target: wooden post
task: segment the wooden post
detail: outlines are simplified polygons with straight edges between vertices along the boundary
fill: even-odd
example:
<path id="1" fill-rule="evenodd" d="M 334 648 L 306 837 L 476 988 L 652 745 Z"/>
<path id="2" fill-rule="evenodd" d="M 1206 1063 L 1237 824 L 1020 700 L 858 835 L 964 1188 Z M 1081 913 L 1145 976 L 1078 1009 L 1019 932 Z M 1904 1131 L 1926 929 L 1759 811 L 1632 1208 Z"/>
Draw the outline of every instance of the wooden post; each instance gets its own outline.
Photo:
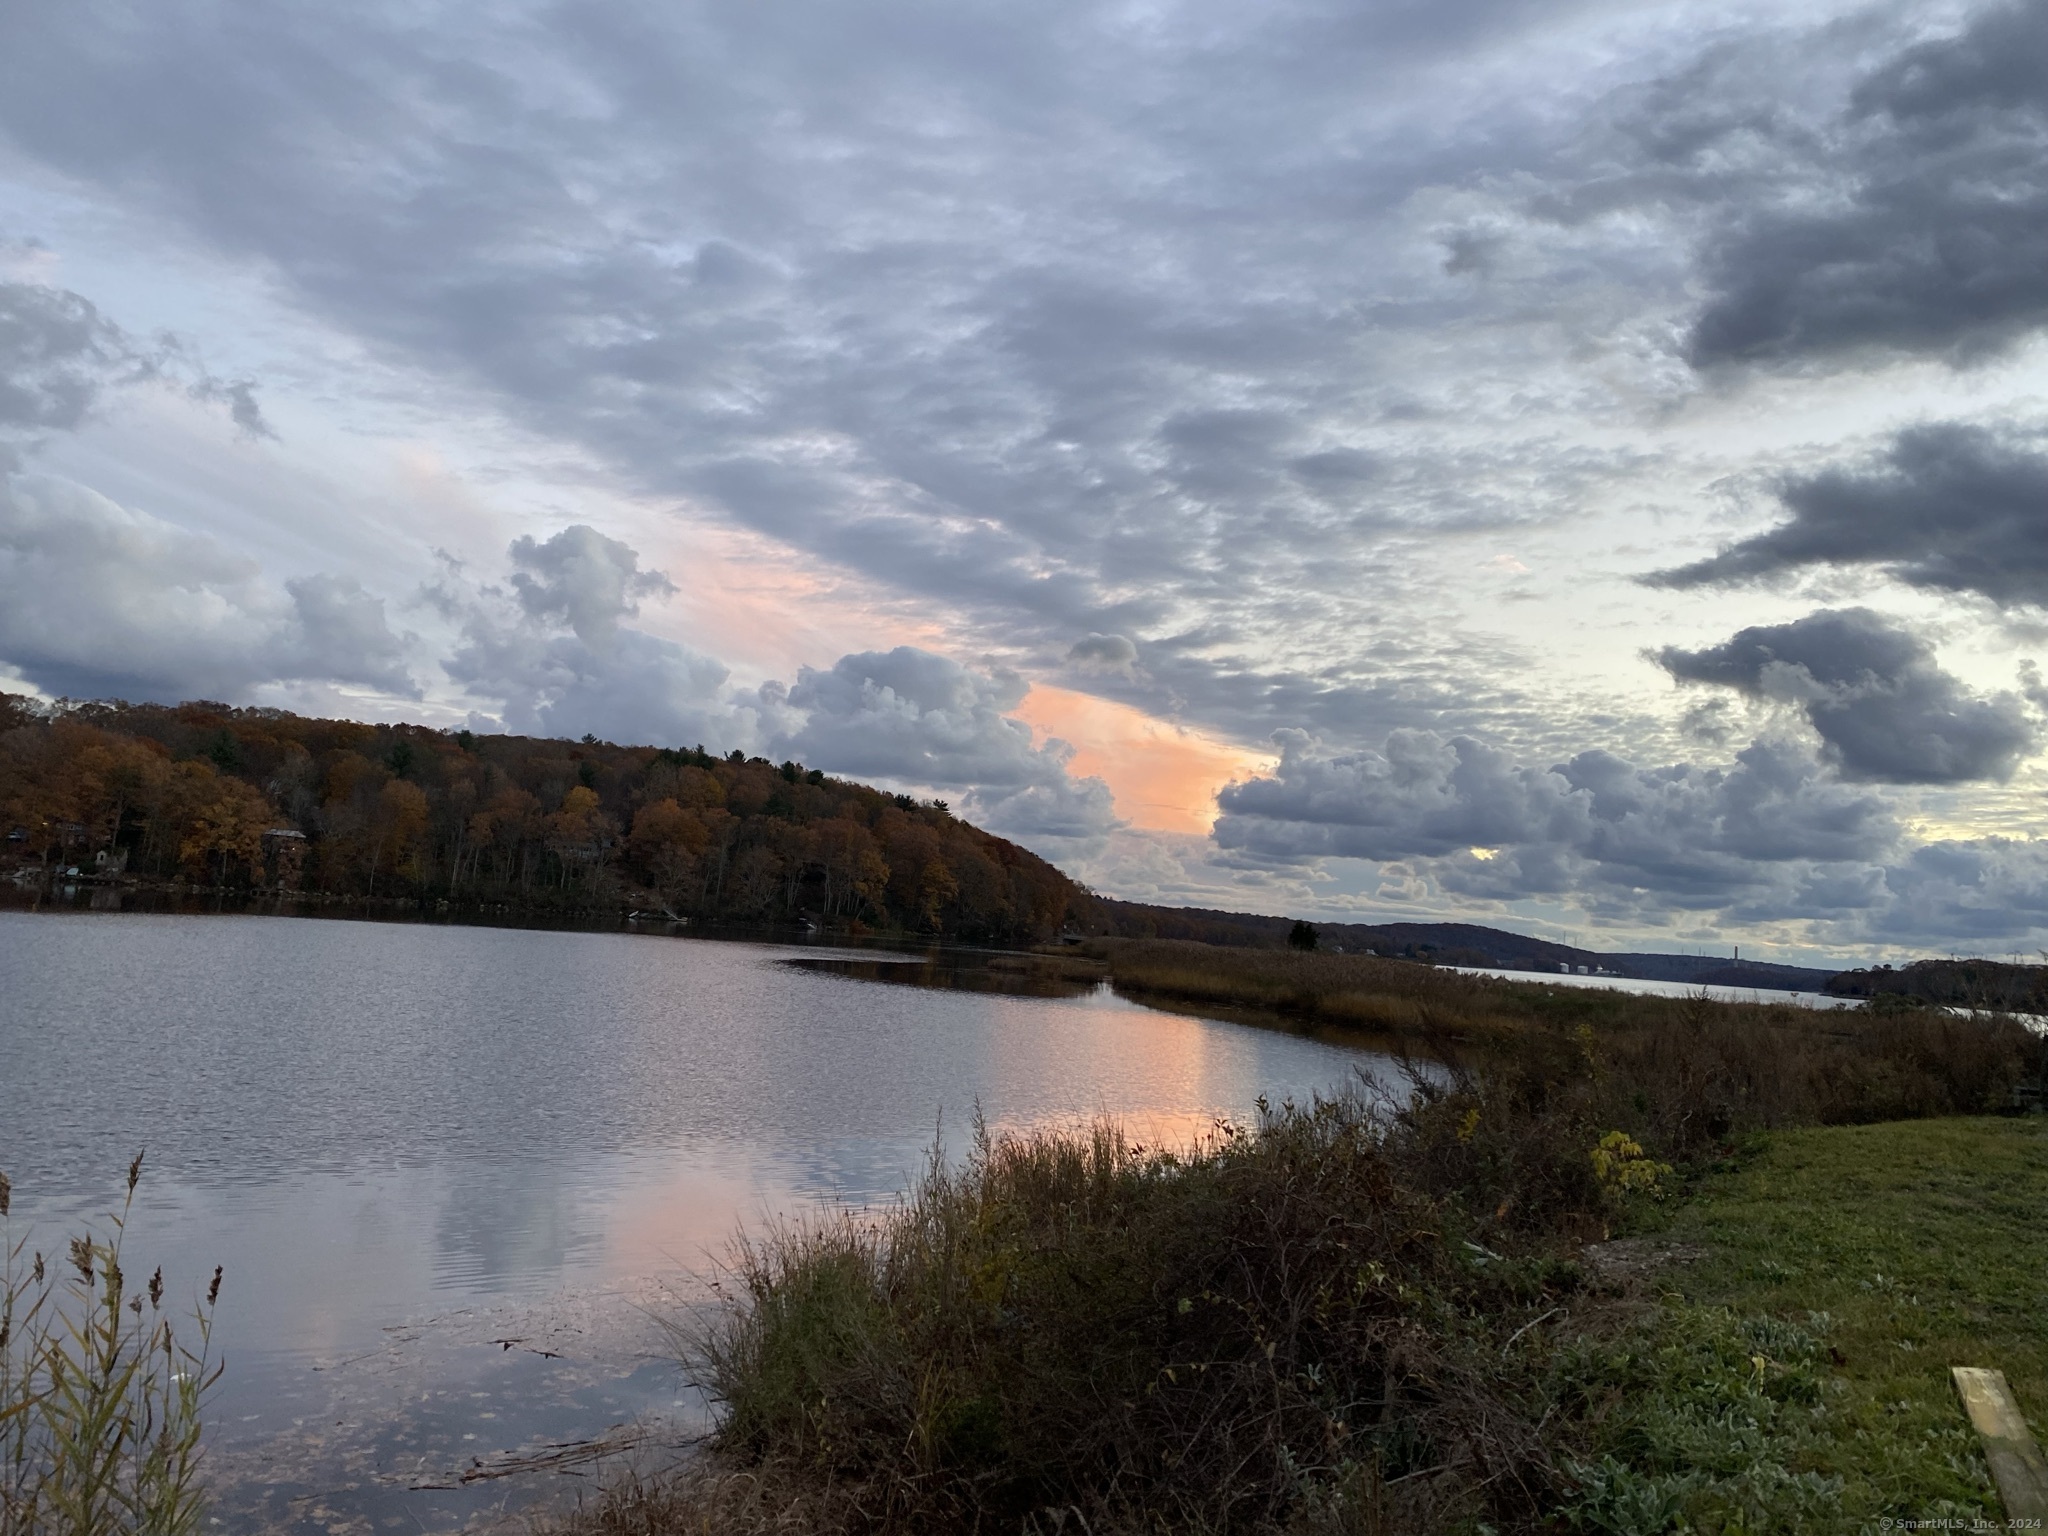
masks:
<path id="1" fill-rule="evenodd" d="M 2048 1520 L 2048 1463 L 2016 1404 L 2001 1370 L 1962 1366 L 1952 1368 L 1951 1376 L 1972 1424 L 1980 1436 L 1997 1489 L 2010 1519 Z"/>

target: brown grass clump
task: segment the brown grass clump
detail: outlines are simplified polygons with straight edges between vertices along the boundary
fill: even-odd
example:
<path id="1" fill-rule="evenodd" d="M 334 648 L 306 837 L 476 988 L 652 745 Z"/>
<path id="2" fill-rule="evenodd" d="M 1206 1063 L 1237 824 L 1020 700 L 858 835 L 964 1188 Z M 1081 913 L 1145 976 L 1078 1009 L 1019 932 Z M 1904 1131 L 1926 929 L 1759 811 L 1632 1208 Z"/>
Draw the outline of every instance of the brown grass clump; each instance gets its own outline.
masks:
<path id="1" fill-rule="evenodd" d="M 1577 1269 L 1529 1250 L 1508 1258 L 1482 1241 L 1467 1208 L 1430 1190 L 1415 1165 L 1485 1145 L 1452 1095 L 1400 1112 L 1355 1096 L 1270 1112 L 1251 1128 L 1220 1126 L 1205 1144 L 1180 1154 L 1133 1145 L 1107 1124 L 1077 1135 L 980 1136 L 964 1167 L 934 1162 L 901 1208 L 777 1230 L 739 1249 L 728 1309 L 690 1348 L 704 1384 L 723 1406 L 716 1472 L 674 1489 L 635 1492 L 635 1518 L 680 1519 L 666 1530 L 766 1530 L 789 1509 L 847 1532 L 993 1530 L 1363 1531 L 1410 1528 L 1454 1510 L 1498 1523 L 1541 1503 L 1556 1479 L 1534 1392 L 1506 1391 L 1501 1341 L 1577 1293 Z M 1568 1187 L 1590 1211 L 1602 1196 L 1580 1149 L 1530 1160 L 1493 1159 L 1487 1171 L 1524 1206 Z"/>

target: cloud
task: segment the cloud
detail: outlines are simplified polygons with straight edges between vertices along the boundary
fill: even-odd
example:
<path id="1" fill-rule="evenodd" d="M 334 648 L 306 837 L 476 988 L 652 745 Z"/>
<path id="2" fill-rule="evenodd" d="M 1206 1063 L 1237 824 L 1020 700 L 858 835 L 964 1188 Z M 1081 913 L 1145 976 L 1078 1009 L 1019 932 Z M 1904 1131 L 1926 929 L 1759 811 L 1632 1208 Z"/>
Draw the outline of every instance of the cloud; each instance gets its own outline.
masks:
<path id="1" fill-rule="evenodd" d="M 1013 839 L 1057 860 L 1085 858 L 1090 847 L 1125 824 L 1116 814 L 1111 791 L 1100 777 L 1075 778 L 1066 769 L 1068 754 L 1058 756 L 1059 774 L 1046 771 L 1033 781 L 1015 789 L 974 787 L 963 805 L 972 818 L 988 830 Z"/>
<path id="2" fill-rule="evenodd" d="M 807 715 L 805 727 L 788 740 L 804 759 L 842 772 L 934 785 L 1028 781 L 1038 760 L 1028 725 L 1006 718 L 1028 689 L 1014 673 L 980 674 L 930 652 L 904 646 L 885 653 L 869 652 L 844 656 L 828 672 L 805 667 L 787 696 L 790 707 Z"/>
<path id="3" fill-rule="evenodd" d="M 264 579 L 258 566 L 203 535 L 195 535 L 60 477 L 18 474 L 0 481 L 0 657 L 50 694 L 169 702 L 197 697 L 239 699 L 266 683 L 307 682 L 360 686 L 415 698 L 419 693 L 405 665 L 410 641 L 391 632 L 381 603 L 352 580 L 319 574 L 275 586 Z"/>
<path id="4" fill-rule="evenodd" d="M 792 687 L 774 681 L 750 691 L 733 686 L 724 664 L 684 646 L 617 623 L 633 610 L 633 593 L 674 590 L 664 575 L 638 572 L 636 551 L 585 528 L 571 528 L 541 544 L 522 538 L 508 553 L 526 576 L 509 602 L 494 599 L 489 589 L 443 585 L 440 599 L 463 613 L 463 641 L 445 665 L 449 675 L 477 697 L 491 701 L 510 729 L 571 737 L 588 731 L 610 740 L 759 751 L 846 776 L 961 796 L 961 812 L 990 830 L 1058 855 L 1084 854 L 1121 825 L 1103 781 L 1069 774 L 1073 748 L 1059 740 L 1035 744 L 1030 726 L 1008 716 L 1027 692 L 1023 679 L 1009 672 L 983 673 L 912 646 L 844 656 L 829 669 L 801 668 Z"/>
<path id="5" fill-rule="evenodd" d="M 27 161 L 274 276 L 281 301 L 409 371 L 421 394 L 475 389 L 516 421 L 654 499 L 684 498 L 969 625 L 1006 655 L 1051 659 L 1088 632 L 1141 639 L 1148 659 L 1212 618 L 1239 638 L 1217 670 L 1256 670 L 1274 691 L 1342 692 L 1358 632 L 1357 592 L 1391 603 L 1405 567 L 1388 534 L 1529 519 L 1567 505 L 1571 488 L 1529 486 L 1531 460 L 1555 461 L 1565 481 L 1602 472 L 1514 405 L 1506 444 L 1387 437 L 1383 428 L 1439 382 L 1416 377 L 1416 352 L 1498 367 L 1496 324 L 1526 328 L 1528 305 L 1443 273 L 1436 215 L 1408 227 L 1409 202 L 1555 146 L 1548 109 L 1504 91 L 1465 104 L 1455 133 L 1431 125 L 1466 49 L 1545 31 L 1541 8 L 1484 0 L 1430 7 L 1207 9 L 1184 25 L 1133 27 L 1115 7 L 1066 3 L 1028 27 L 991 6 L 939 13 L 919 0 L 889 0 L 861 27 L 823 5 L 781 14 L 624 4 L 533 9 L 484 30 L 374 10 L 211 19 L 171 5 L 123 11 L 123 47 L 62 10 L 26 15 L 0 62 L 0 131 Z M 1197 686 L 1211 659 L 1189 656 L 1180 671 Z"/>
<path id="6" fill-rule="evenodd" d="M 1029 725 L 1009 717 L 1028 689 L 1016 674 L 975 672 L 952 660 L 911 647 L 844 656 L 827 672 L 804 667 L 785 698 L 788 709 L 803 723 L 779 738 L 774 750 L 836 773 L 909 785 L 966 789 L 968 813 L 991 829 L 1026 841 L 1096 839 L 1117 826 L 1109 790 L 1098 778 L 1074 779 L 1066 770 L 1073 748 L 1056 739 L 1035 745 Z"/>
<path id="7" fill-rule="evenodd" d="M 1092 633 L 1070 646 L 1066 658 L 1068 664 L 1082 671 L 1131 676 L 1138 658 L 1137 646 L 1125 636 Z"/>
<path id="8" fill-rule="evenodd" d="M 1570 838 L 1566 825 L 1581 814 L 1561 776 L 1520 766 L 1508 754 L 1467 736 L 1446 739 L 1428 731 L 1406 730 L 1393 732 L 1378 750 L 1325 754 L 1305 731 L 1282 731 L 1274 736 L 1283 756 L 1273 775 L 1230 785 L 1218 794 L 1223 813 L 1215 833 L 1222 846 L 1287 857 L 1329 854 L 1384 860 L 1443 855 L 1457 849 Z"/>
<path id="9" fill-rule="evenodd" d="M 2026 440 L 1965 423 L 1918 426 L 1898 433 L 1874 466 L 1837 467 L 1787 481 L 1778 493 L 1791 519 L 1704 560 L 1646 577 L 1651 585 L 1682 588 L 1760 580 L 1812 565 L 1873 565 L 1899 581 L 1927 590 L 1978 594 L 2002 605 L 2048 606 L 2048 455 Z"/>
<path id="10" fill-rule="evenodd" d="M 406 441 L 475 467 L 465 508 L 414 504 L 431 540 L 490 551 L 496 587 L 447 579 L 435 707 L 490 709 L 520 729 L 760 749 L 944 792 L 992 823 L 1083 844 L 1116 820 L 1106 792 L 1009 716 L 1021 674 L 1054 678 L 1234 743 L 1303 731 L 1292 763 L 1241 790 L 1211 859 L 1150 864 L 1124 831 L 1102 853 L 1147 889 L 1301 893 L 1329 848 L 1376 849 L 1434 902 L 1483 904 L 1541 891 L 1654 923 L 1673 910 L 1875 912 L 1899 859 L 1867 853 L 1912 803 L 1843 777 L 1968 786 L 2007 771 L 2028 730 L 2011 709 L 1912 655 L 1828 684 L 1810 667 L 1756 668 L 1821 742 L 1748 741 L 1745 668 L 1692 718 L 1706 767 L 1642 745 L 1671 725 L 1646 693 L 1589 698 L 1549 636 L 1634 649 L 1626 588 L 1642 514 L 1756 470 L 1755 434 L 1679 405 L 1710 387 L 1772 392 L 1773 432 L 1805 442 L 1898 395 L 1828 374 L 2005 354 L 2044 322 L 2039 7 L 1971 10 L 1948 22 L 1896 6 L 1806 14 L 1454 0 L 1435 5 L 1183 6 L 1133 24 L 1127 7 L 1057 0 L 1048 12 L 911 0 L 697 8 L 571 0 L 467 24 L 456 12 L 116 4 L 23 8 L 0 55 L 0 139 L 51 272 L 102 271 L 164 316 L 206 316 L 219 356 L 290 358 L 311 481 Z M 75 478 L 231 540 L 155 525 L 157 576 L 80 555 L 79 571 L 133 599 L 108 617 L 125 650 L 42 626 L 14 637 L 49 677 L 114 678 L 119 665 L 226 692 L 279 665 L 397 681 L 416 645 L 378 625 L 387 511 L 316 532 L 357 557 L 358 586 L 236 560 L 310 536 L 259 494 L 286 448 L 129 455 L 148 430 L 103 407 L 130 380 L 186 390 L 261 437 L 258 395 L 54 287 L 14 284 L 0 299 L 0 413 Z M 2028 605 L 2048 562 L 2034 540 L 2038 445 L 1970 424 L 2026 410 L 2013 370 L 1983 369 L 1956 405 L 1955 437 L 1902 435 L 1887 461 L 1784 482 L 1787 524 L 1671 581 L 1744 580 L 1825 562 L 1867 564 L 1928 588 Z M 593 528 L 477 530 L 590 491 L 652 517 L 673 506 L 827 576 L 839 609 L 983 666 L 837 643 L 786 690 L 740 687 L 720 659 L 649 633 L 641 616 L 675 583 Z M 1952 789 L 1943 814 L 2003 815 L 2012 802 Z M 1484 559 L 1506 547 L 1523 559 L 1511 590 Z M 1751 376 L 1802 370 L 1811 390 Z"/>
<path id="11" fill-rule="evenodd" d="M 1981 10 L 1956 34 L 1909 45 L 1864 75 L 1853 87 L 1845 116 L 1822 138 L 1811 195 L 1766 199 L 1742 210 L 1706 250 L 1703 273 L 1713 293 L 1692 326 L 1687 351 L 1695 364 L 1833 357 L 1863 349 L 1887 349 L 1967 360 L 1997 351 L 2048 322 L 2048 159 L 2041 153 L 2048 112 L 2048 8 L 2025 3 Z"/>
<path id="12" fill-rule="evenodd" d="M 540 544 L 528 535 L 513 542 L 509 553 L 517 569 L 511 579 L 523 611 L 534 620 L 563 619 L 587 646 L 601 647 L 610 641 L 621 618 L 637 615 L 639 598 L 671 595 L 678 589 L 662 571 L 639 571 L 637 551 L 581 524 L 567 527 Z"/>
<path id="13" fill-rule="evenodd" d="M 558 635 L 534 624 L 477 611 L 466 622 L 463 639 L 443 665 L 448 675 L 478 698 L 490 701 L 508 729 L 525 734 L 574 738 L 587 734 L 625 743 L 681 747 L 705 744 L 721 752 L 757 744 L 756 712 L 732 696 L 729 670 L 720 662 L 680 644 L 631 629 L 616 630 L 598 650 L 576 635 Z"/>
<path id="14" fill-rule="evenodd" d="M 728 7 L 698 14 L 641 3 L 540 9 L 478 36 L 437 16 L 400 24 L 381 11 L 200 21 L 174 4 L 126 15 L 132 45 L 109 53 L 96 27 L 61 10 L 33 15 L 0 68 L 0 126 L 25 158 L 262 268 L 305 315 L 408 369 L 422 396 L 476 390 L 520 424 L 652 500 L 686 499 L 916 607 L 981 652 L 1048 668 L 1089 633 L 1141 644 L 1145 668 L 1097 661 L 1091 684 L 1154 711 L 1252 740 L 1289 725 L 1370 741 L 1403 724 L 1475 725 L 1518 688 L 1415 556 L 1477 528 L 1563 523 L 1645 457 L 1584 438 L 1587 414 L 1638 408 L 1633 382 L 1609 388 L 1607 363 L 1649 329 L 1671 350 L 1661 277 L 1573 250 L 1533 258 L 1522 188 L 1582 172 L 1584 115 L 1634 64 L 1580 73 L 1544 8 L 1473 0 L 1433 7 L 1198 9 L 1137 29 L 1113 6 L 1062 4 L 1059 22 L 1026 28 L 987 6 L 935 16 L 920 0 L 885 0 L 870 28 L 805 4 L 802 23 Z M 1659 57 L 1699 51 L 1684 18 L 1661 18 Z M 1507 66 L 1525 47 L 1556 73 Z"/>
<path id="15" fill-rule="evenodd" d="M 1872 792 L 1833 783 L 1805 747 L 1779 738 L 1754 741 L 1726 767 L 1685 764 L 1643 768 L 1605 751 L 1590 751 L 1541 769 L 1475 739 L 1399 731 L 1378 750 L 1334 753 L 1305 737 L 1282 737 L 1282 760 L 1272 774 L 1226 788 L 1214 838 L 1227 853 L 1284 866 L 1357 858 L 1380 866 L 1383 891 L 1429 906 L 1495 907 L 1533 900 L 1578 908 L 1599 921 L 1638 927 L 1663 926 L 1677 913 L 1745 913 L 1748 921 L 1816 921 L 1869 908 L 1881 883 L 1877 862 L 1896 848 L 1900 833 L 1888 806 Z"/>
<path id="16" fill-rule="evenodd" d="M 108 380 L 124 372 L 133 361 L 124 336 L 87 301 L 75 294 L 36 284 L 0 281 L 0 428 L 20 431 L 76 429 Z"/>
<path id="17" fill-rule="evenodd" d="M 1341 856 L 1375 860 L 1442 859 L 1474 849 L 1512 852 L 1511 883 L 1526 892 L 1570 890 L 1593 866 L 1603 879 L 1622 880 L 1680 901 L 1701 892 L 1739 889 L 1753 880 L 1747 866 L 1783 860 L 1863 858 L 1887 845 L 1896 832 L 1883 805 L 1870 794 L 1828 785 L 1810 756 L 1788 742 L 1752 743 L 1727 771 L 1686 766 L 1640 770 L 1610 753 L 1590 750 L 1549 768 L 1537 768 L 1475 738 L 1400 730 L 1376 750 L 1330 753 L 1302 733 L 1280 733 L 1281 761 L 1272 774 L 1225 787 L 1215 837 L 1221 846 L 1283 859 Z"/>
<path id="18" fill-rule="evenodd" d="M 356 579 L 322 573 L 284 583 L 292 603 L 292 617 L 279 639 L 278 668 L 281 676 L 364 684 L 415 699 L 421 693 L 406 667 L 413 637 L 399 637 L 389 629 L 383 600 L 367 592 Z"/>
<path id="19" fill-rule="evenodd" d="M 461 640 L 442 664 L 446 674 L 475 698 L 489 702 L 509 729 L 529 734 L 574 737 L 590 733 L 608 740 L 678 747 L 706 744 L 721 752 L 758 745 L 760 712 L 742 691 L 730 687 L 730 671 L 722 662 L 676 642 L 620 624 L 638 614 L 640 599 L 669 595 L 678 589 L 664 572 L 640 570 L 637 550 L 577 523 L 541 541 L 525 535 L 510 543 L 511 592 L 473 582 L 453 567 L 428 595 L 461 624 Z"/>
<path id="20" fill-rule="evenodd" d="M 1745 628 L 1723 644 L 1692 651 L 1668 646 L 1655 655 L 1658 662 L 1678 681 L 1728 687 L 1751 697 L 1775 699 L 1798 707 L 1821 738 L 1827 759 L 1850 778 L 1905 784 L 1941 784 L 2007 779 L 2035 745 L 2036 731 L 2019 698 L 2008 693 L 1982 698 L 1939 667 L 1927 642 L 1866 609 L 1822 610 L 1788 624 Z"/>
<path id="21" fill-rule="evenodd" d="M 76 431 L 110 387 L 152 382 L 177 386 L 192 400 L 227 405 L 232 421 L 250 436 L 274 437 L 257 402 L 253 380 L 220 380 L 198 363 L 182 340 L 167 334 L 146 348 L 79 294 L 47 285 L 0 279 L 0 436 L 26 437 L 45 431 Z"/>
<path id="22" fill-rule="evenodd" d="M 641 570 L 637 551 L 582 524 L 540 540 L 526 536 L 509 545 L 510 589 L 477 582 L 452 561 L 426 597 L 460 633 L 441 664 L 448 678 L 515 732 L 665 745 L 766 750 L 846 773 L 963 794 L 963 812 L 995 831 L 1066 852 L 1082 852 L 1120 825 L 1105 784 L 1067 772 L 1073 749 L 1057 739 L 1035 745 L 1030 727 L 1007 716 L 1026 691 L 1014 673 L 986 674 L 914 648 L 844 657 L 827 672 L 804 668 L 795 687 L 737 688 L 722 661 L 626 624 L 644 598 L 677 590 L 665 573 Z M 384 602 L 352 578 L 322 573 L 272 584 L 258 565 L 219 544 L 56 477 L 16 475 L 0 481 L 0 661 L 51 694 L 174 701 L 203 696 L 244 702 L 264 687 L 287 683 L 351 686 L 420 699 L 407 662 L 423 641 L 391 631 Z"/>
<path id="23" fill-rule="evenodd" d="M 1541 770 L 1476 740 L 1398 732 L 1378 750 L 1336 753 L 1300 734 L 1282 737 L 1282 760 L 1272 774 L 1228 787 L 1213 839 L 1223 861 L 1234 859 L 1269 887 L 1264 905 L 1359 917 L 1390 907 L 1476 916 L 1534 902 L 1548 913 L 1575 910 L 1597 926 L 1642 933 L 1683 918 L 1738 929 L 1765 924 L 1821 947 L 2024 947 L 2048 922 L 2048 841 L 1990 837 L 1912 843 L 1878 791 L 1837 782 L 1799 742 L 1767 737 L 1753 742 L 1726 764 L 1643 767 L 1595 750 Z M 1330 882 L 1331 861 L 1361 860 L 1378 873 L 1341 883 L 1364 897 L 1345 897 Z M 1322 888 L 1288 884 L 1290 874 L 1321 872 Z M 1195 870 L 1201 862 L 1181 849 L 1181 866 Z"/>
<path id="24" fill-rule="evenodd" d="M 228 406 L 230 419 L 245 437 L 276 440 L 278 436 L 265 417 L 256 396 L 254 380 L 245 379 L 226 381 L 202 374 L 186 388 L 189 397 L 211 403 L 224 403 Z"/>
<path id="25" fill-rule="evenodd" d="M 2048 842 L 2007 838 L 1968 839 L 1924 843 L 1885 871 L 1886 902 L 1874 930 L 1883 937 L 1900 944 L 1994 952 L 2006 946 L 2032 952 L 2039 932 L 2048 926 Z"/>

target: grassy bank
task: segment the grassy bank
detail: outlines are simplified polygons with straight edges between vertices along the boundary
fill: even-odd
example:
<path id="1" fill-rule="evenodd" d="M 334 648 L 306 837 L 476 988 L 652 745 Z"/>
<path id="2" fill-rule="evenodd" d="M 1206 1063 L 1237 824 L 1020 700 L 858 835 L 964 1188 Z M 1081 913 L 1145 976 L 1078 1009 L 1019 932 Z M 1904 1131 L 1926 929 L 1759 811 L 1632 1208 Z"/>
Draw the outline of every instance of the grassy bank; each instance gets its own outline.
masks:
<path id="1" fill-rule="evenodd" d="M 2039 1157 L 2036 1123 L 1953 1118 L 2004 1105 L 2042 1066 L 2040 1042 L 2011 1021 L 1838 1014 L 1499 985 L 1356 957 L 1186 953 L 1186 945 L 1108 948 L 1119 982 L 1231 987 L 1230 997 L 1362 998 L 1459 1063 L 1406 1100 L 1283 1106 L 1190 1152 L 1128 1146 L 1114 1131 L 982 1142 L 965 1168 L 935 1167 L 898 1210 L 771 1232 L 738 1255 L 723 1316 L 690 1346 L 700 1377 L 724 1407 L 714 1457 L 688 1479 L 615 1495 L 587 1520 L 607 1532 L 706 1531 L 1472 1532 L 1850 1530 L 1879 1513 L 1972 1507 L 1983 1473 L 1941 1392 L 1936 1359 L 1908 1393 L 1889 1366 L 1931 1292 L 1901 1255 L 1915 1244 L 1954 1291 L 1955 1319 L 2021 1306 L 2038 1239 L 2013 1235 L 2037 1192 L 2006 1163 Z M 1719 1255 L 1688 1274 L 1615 1264 L 1607 1239 L 1636 1230 Z M 2011 1246 L 2008 1278 L 1981 1292 L 1936 1253 L 1975 1219 L 1981 1241 Z M 1900 1215 L 1938 1185 L 1945 1229 Z M 2034 1367 L 1994 1356 L 2030 1392 Z M 2003 1154 L 1962 1147 L 1959 1124 Z"/>
<path id="2" fill-rule="evenodd" d="M 1780 1132 L 1738 1167 L 1717 1174 L 1658 1226 L 1656 1242 L 1678 1244 L 1687 1260 L 1655 1275 L 1663 1300 L 1654 1318 L 1591 1352 L 1582 1370 L 1602 1421 L 1602 1455 L 1584 1506 L 1590 1529 L 1648 1532 L 1674 1528 L 1854 1531 L 1893 1521 L 1999 1516 L 2000 1512 L 1946 1373 L 1955 1364 L 2001 1368 L 2037 1432 L 2048 1430 L 2048 1121 L 2032 1117 L 1954 1119 Z"/>
<path id="3" fill-rule="evenodd" d="M 1079 947 L 1082 955 L 1101 964 L 1120 992 L 1148 1000 L 1270 1011 L 1311 1022 L 1393 1034 L 1420 1033 L 1478 1038 L 1507 1027 L 1529 1012 L 1529 1000 L 1478 979 L 1414 963 L 1367 956 L 1271 949 L 1229 948 L 1187 941 L 1100 939 Z"/>

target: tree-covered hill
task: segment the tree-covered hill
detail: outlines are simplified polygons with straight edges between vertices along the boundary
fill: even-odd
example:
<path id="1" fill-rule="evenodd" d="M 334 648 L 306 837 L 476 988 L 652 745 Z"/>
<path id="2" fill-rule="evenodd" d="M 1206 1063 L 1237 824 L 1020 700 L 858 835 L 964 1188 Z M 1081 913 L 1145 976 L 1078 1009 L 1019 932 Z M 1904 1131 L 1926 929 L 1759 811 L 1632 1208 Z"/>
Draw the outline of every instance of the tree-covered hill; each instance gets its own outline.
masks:
<path id="1" fill-rule="evenodd" d="M 1955 1006 L 2036 1014 L 2048 1013 L 2048 966 L 2001 962 L 1983 958 L 1936 959 L 1919 960 L 1895 969 L 1891 965 L 1846 971 L 1834 977 L 1827 990 L 1840 995 L 1911 1005 Z"/>
<path id="2" fill-rule="evenodd" d="M 798 920 L 1008 941 L 1045 938 L 1086 914 L 1090 895 L 1041 857 L 955 818 L 942 802 L 920 802 L 790 764 L 706 753 L 331 720 L 203 702 L 172 706 L 39 702 L 0 694 L 0 847 L 14 867 L 372 899 L 397 897 L 520 910 L 613 911 L 648 905 L 682 916 L 753 922 Z"/>

